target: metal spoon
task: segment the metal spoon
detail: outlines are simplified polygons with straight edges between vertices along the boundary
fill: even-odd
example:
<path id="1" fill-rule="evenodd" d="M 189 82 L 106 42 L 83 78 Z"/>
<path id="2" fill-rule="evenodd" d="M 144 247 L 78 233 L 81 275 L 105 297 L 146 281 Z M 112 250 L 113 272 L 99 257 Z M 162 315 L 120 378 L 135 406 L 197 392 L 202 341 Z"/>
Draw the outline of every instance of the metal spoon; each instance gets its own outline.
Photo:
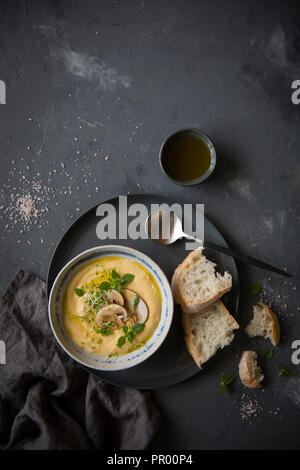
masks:
<path id="1" fill-rule="evenodd" d="M 208 241 L 204 241 L 186 233 L 183 231 L 182 224 L 178 216 L 173 212 L 168 213 L 160 210 L 149 215 L 146 221 L 146 230 L 150 238 L 156 242 L 166 245 L 172 244 L 179 239 L 182 238 L 193 240 L 204 246 L 233 257 L 234 258 L 256 266 L 260 268 L 286 276 L 291 277 L 289 273 L 249 256 L 240 253 L 230 248 L 224 247 Z M 169 221 L 170 227 L 164 227 L 165 221 Z M 163 237 L 167 234 L 167 237 Z"/>

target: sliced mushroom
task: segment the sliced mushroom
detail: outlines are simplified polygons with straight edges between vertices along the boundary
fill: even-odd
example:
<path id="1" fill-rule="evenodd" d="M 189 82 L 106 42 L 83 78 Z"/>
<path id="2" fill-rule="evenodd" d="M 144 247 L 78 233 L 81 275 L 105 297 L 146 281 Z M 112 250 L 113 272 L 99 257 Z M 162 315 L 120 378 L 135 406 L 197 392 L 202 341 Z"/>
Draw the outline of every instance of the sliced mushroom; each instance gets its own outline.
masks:
<path id="1" fill-rule="evenodd" d="M 148 308 L 146 304 L 143 299 L 140 298 L 139 304 L 138 305 L 136 309 L 136 315 L 137 323 L 145 323 L 148 317 Z"/>
<path id="2" fill-rule="evenodd" d="M 137 295 L 135 291 L 125 288 L 121 290 L 124 300 L 124 306 L 130 316 L 134 315 L 136 319 L 136 323 L 145 323 L 148 317 L 148 308 L 144 300 L 139 296 L 139 301 L 135 309 L 130 300 L 136 295 Z"/>
<path id="3" fill-rule="evenodd" d="M 128 317 L 126 309 L 122 306 L 115 304 L 110 304 L 100 309 L 97 314 L 95 320 L 98 326 L 101 327 L 103 326 L 103 323 L 107 323 L 111 322 L 121 327 L 124 326 L 124 322 Z"/>
<path id="4" fill-rule="evenodd" d="M 114 303 L 119 305 L 124 306 L 124 299 L 121 293 L 120 293 L 116 290 L 113 289 L 106 293 L 107 298 L 110 303 Z"/>

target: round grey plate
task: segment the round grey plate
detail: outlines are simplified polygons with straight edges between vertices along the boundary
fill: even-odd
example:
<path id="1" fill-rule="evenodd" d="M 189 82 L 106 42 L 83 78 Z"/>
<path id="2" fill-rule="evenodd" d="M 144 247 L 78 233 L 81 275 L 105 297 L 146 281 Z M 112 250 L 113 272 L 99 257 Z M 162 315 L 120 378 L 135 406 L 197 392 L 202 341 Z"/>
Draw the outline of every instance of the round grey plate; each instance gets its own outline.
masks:
<path id="1" fill-rule="evenodd" d="M 185 380 L 200 371 L 187 351 L 184 341 L 183 329 L 181 325 L 180 309 L 175 305 L 173 322 L 167 337 L 160 349 L 147 360 L 139 365 L 123 371 L 107 372 L 88 369 L 87 370 L 107 382 L 120 386 L 141 389 L 154 389 L 169 386 Z M 96 226 L 99 219 L 96 215 L 96 206 L 75 221 L 61 239 L 55 251 L 48 271 L 47 288 L 48 296 L 57 274 L 68 261 L 81 252 L 92 247 L 110 243 L 129 246 L 143 252 L 152 258 L 163 270 L 170 281 L 175 268 L 187 255 L 184 246 L 185 240 L 180 240 L 172 245 L 166 246 L 160 245 L 149 239 L 143 240 L 120 239 L 106 240 L 99 240 L 96 235 Z M 227 270 L 231 273 L 233 282 L 232 290 L 222 299 L 233 315 L 237 314 L 239 289 L 238 282 L 238 275 L 234 259 L 221 253 L 205 250 L 207 257 L 217 263 L 218 269 L 222 272 Z M 147 206 L 149 214 L 151 205 L 166 203 L 170 205 L 179 202 L 162 196 L 144 195 L 130 195 L 127 200 L 128 204 L 141 203 Z M 205 217 L 205 239 L 224 246 L 228 246 L 220 231 Z M 118 215 L 118 197 L 105 202 L 113 205 Z"/>

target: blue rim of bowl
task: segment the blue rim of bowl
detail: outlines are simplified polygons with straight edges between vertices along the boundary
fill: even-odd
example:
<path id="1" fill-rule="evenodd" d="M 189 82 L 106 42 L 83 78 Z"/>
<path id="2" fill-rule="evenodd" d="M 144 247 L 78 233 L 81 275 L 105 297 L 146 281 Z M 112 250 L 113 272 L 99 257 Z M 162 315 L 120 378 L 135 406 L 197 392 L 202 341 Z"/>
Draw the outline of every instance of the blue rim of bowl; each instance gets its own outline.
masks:
<path id="1" fill-rule="evenodd" d="M 104 245 L 91 248 L 82 252 L 68 262 L 60 271 L 57 275 L 51 289 L 48 304 L 48 317 L 52 331 L 56 340 L 65 352 L 76 361 L 85 366 L 96 370 L 111 371 L 124 370 L 139 364 L 151 357 L 154 352 L 162 345 L 168 333 L 172 323 L 174 306 L 171 288 L 168 280 L 162 269 L 149 257 L 143 253 L 132 248 L 119 245 Z M 160 290 L 165 299 L 166 305 L 165 312 L 161 312 L 161 318 L 158 326 L 144 346 L 130 353 L 115 358 L 111 358 L 89 354 L 77 345 L 71 339 L 63 330 L 60 325 L 59 313 L 55 309 L 55 313 L 51 312 L 52 297 L 58 281 L 60 284 L 56 295 L 65 288 L 64 282 L 69 278 L 71 272 L 80 265 L 84 265 L 92 259 L 113 255 L 117 255 L 132 258 L 136 260 L 148 269 L 158 282 Z M 94 361 L 100 364 L 110 364 L 115 365 L 119 363 L 120 367 L 106 368 L 108 367 L 94 367 L 89 363 L 75 356 L 60 339 L 53 324 L 52 315 L 55 315 L 62 336 L 68 341 L 71 342 L 73 349 L 77 354 L 85 354 L 93 358 Z M 135 363 L 130 363 L 138 358 L 142 358 Z M 90 254 L 88 258 L 81 259 L 83 256 Z M 141 357 L 150 351 L 152 352 L 144 357 Z M 66 270 L 66 272 L 61 280 L 60 278 Z M 163 335 L 161 341 L 156 341 Z M 160 326 L 162 318 L 164 323 Z M 154 334 L 156 340 L 153 341 Z M 70 270 L 67 269 L 72 265 Z"/>
<path id="2" fill-rule="evenodd" d="M 173 133 L 166 138 L 162 144 L 160 148 L 159 155 L 159 161 L 160 167 L 165 176 L 171 181 L 176 184 L 182 186 L 193 186 L 198 184 L 208 179 L 215 169 L 217 157 L 215 148 L 209 136 L 201 130 L 196 128 L 184 128 Z M 210 151 L 211 158 L 211 162 L 209 168 L 204 174 L 197 178 L 185 181 L 177 179 L 173 177 L 166 171 L 162 162 L 162 158 L 163 152 L 167 144 L 172 140 L 181 134 L 186 135 L 190 134 L 195 135 L 201 139 L 202 141 L 206 143 Z"/>

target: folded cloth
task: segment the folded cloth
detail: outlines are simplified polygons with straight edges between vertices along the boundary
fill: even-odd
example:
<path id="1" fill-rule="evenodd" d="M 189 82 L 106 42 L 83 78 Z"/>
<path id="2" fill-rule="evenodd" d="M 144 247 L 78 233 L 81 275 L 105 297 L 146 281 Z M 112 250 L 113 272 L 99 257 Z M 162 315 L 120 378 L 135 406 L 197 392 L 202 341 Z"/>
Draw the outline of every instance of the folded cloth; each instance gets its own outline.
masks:
<path id="1" fill-rule="evenodd" d="M 67 355 L 56 342 L 51 331 L 48 320 L 45 282 L 35 275 L 20 270 L 0 301 L 0 340 L 5 343 L 6 353 L 6 364 L 0 364 L 0 449 L 142 449 L 146 448 L 160 425 L 160 415 L 152 399 L 150 392 L 142 392 L 132 389 L 121 388 L 107 384 L 87 372 Z"/>

